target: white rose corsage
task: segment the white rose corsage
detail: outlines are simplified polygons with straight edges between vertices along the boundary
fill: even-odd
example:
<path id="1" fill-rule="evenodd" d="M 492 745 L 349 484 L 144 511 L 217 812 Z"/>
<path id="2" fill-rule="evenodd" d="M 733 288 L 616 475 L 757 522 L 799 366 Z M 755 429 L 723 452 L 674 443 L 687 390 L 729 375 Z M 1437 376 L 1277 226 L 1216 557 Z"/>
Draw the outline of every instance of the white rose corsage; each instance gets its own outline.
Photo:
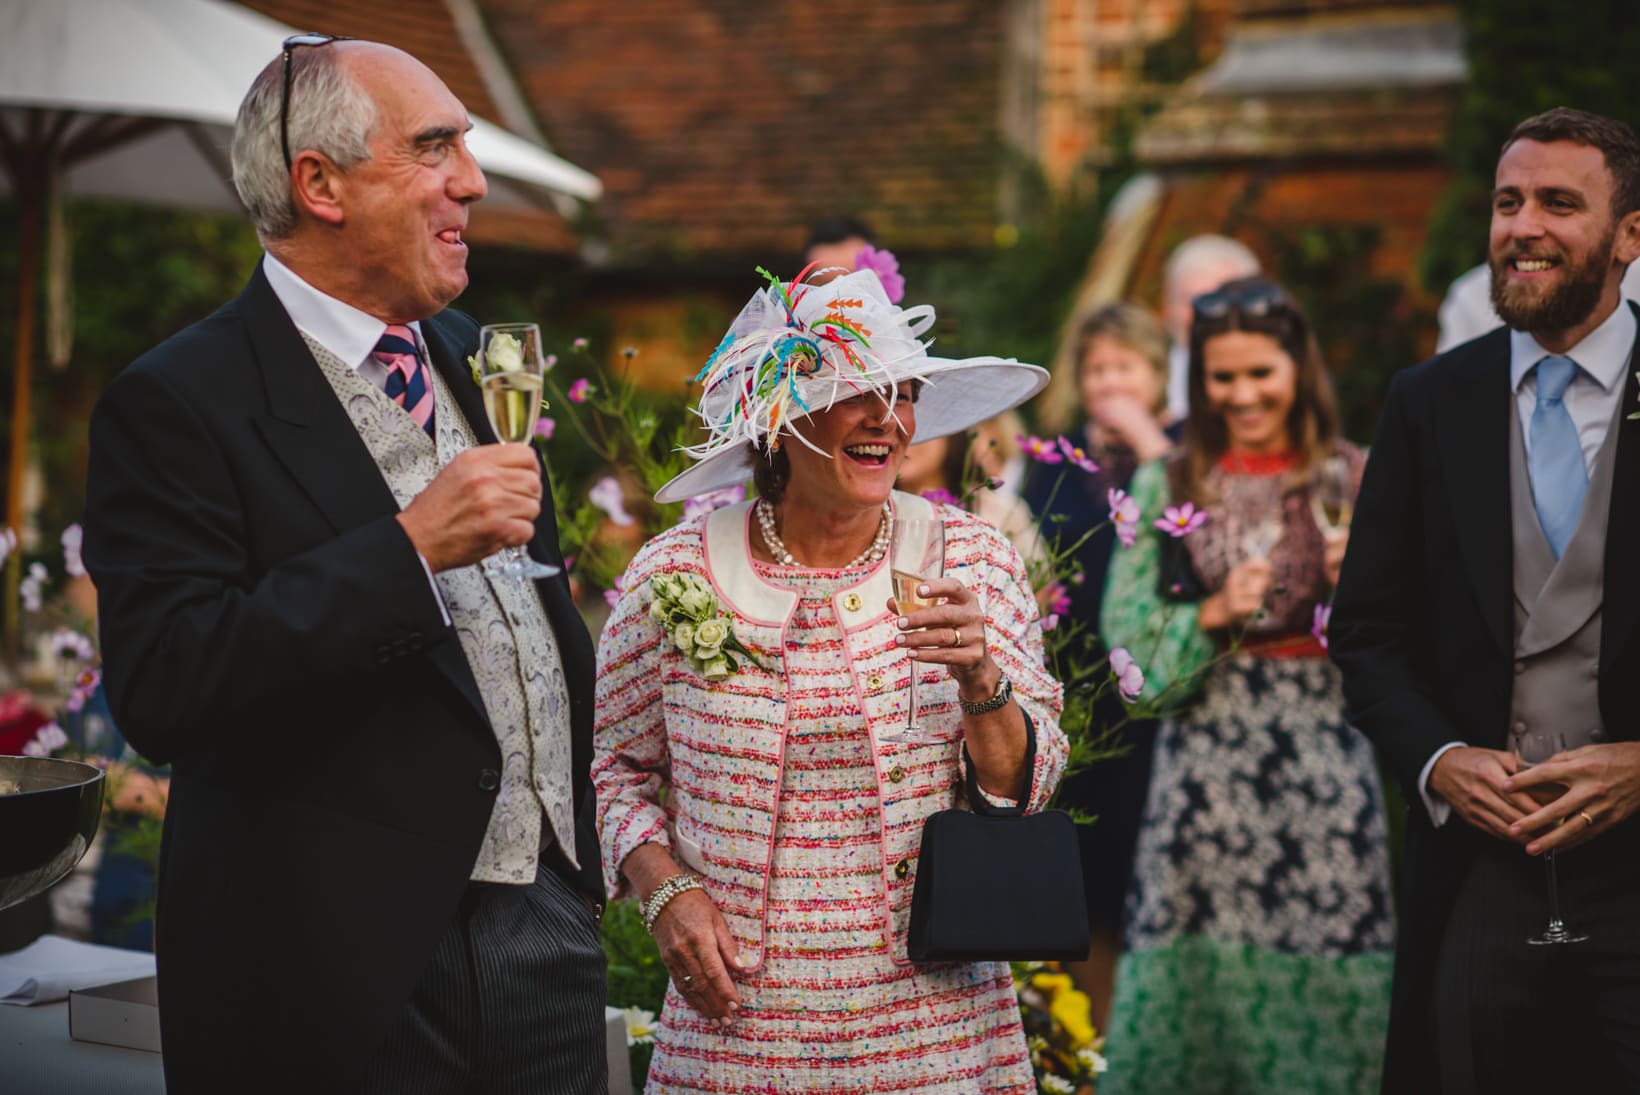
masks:
<path id="1" fill-rule="evenodd" d="M 709 584 L 699 575 L 681 573 L 657 576 L 649 582 L 653 599 L 649 611 L 650 617 L 661 624 L 674 644 L 697 670 L 710 680 L 721 679 L 739 670 L 738 658 L 743 658 L 760 668 L 765 667 L 733 634 L 731 616 L 723 611 Z"/>

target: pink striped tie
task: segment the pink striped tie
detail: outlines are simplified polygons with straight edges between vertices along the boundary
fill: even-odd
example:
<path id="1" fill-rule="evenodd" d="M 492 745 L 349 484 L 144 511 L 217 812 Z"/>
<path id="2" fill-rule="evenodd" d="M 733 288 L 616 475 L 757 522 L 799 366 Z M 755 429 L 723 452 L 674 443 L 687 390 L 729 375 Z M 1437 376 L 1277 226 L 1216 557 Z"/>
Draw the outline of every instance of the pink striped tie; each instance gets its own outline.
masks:
<path id="1" fill-rule="evenodd" d="M 434 394 L 428 382 L 413 333 L 408 326 L 389 325 L 371 355 L 389 370 L 383 387 L 386 394 L 403 408 L 429 435 L 433 437 Z"/>

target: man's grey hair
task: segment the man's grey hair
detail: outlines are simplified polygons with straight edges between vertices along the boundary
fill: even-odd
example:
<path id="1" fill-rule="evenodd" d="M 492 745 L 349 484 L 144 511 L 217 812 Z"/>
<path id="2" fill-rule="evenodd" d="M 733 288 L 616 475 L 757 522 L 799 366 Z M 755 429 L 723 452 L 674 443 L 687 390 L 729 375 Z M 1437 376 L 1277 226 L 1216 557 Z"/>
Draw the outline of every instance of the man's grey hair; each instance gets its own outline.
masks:
<path id="1" fill-rule="evenodd" d="M 292 55 L 292 82 L 289 111 L 289 146 L 293 158 L 305 150 L 319 151 L 345 171 L 370 158 L 368 142 L 376 127 L 377 113 L 373 100 L 348 73 L 333 47 L 297 48 Z M 241 104 L 236 119 L 231 151 L 234 185 L 261 238 L 279 240 L 294 233 L 298 217 L 281 143 L 280 119 L 283 84 L 282 59 L 275 59 L 256 77 Z"/>
<path id="2" fill-rule="evenodd" d="M 1260 261 L 1249 247 L 1237 240 L 1222 235 L 1204 234 L 1187 239 L 1173 250 L 1166 262 L 1164 270 L 1164 292 L 1171 298 L 1183 274 L 1192 269 L 1210 267 L 1224 271 L 1225 280 L 1261 273 Z"/>

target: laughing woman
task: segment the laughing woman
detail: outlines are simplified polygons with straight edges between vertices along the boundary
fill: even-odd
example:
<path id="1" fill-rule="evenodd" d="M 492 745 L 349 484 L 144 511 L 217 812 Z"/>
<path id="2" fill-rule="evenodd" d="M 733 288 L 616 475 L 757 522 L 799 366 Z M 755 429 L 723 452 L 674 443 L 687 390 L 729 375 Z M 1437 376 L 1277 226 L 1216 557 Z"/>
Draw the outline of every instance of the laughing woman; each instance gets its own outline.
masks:
<path id="1" fill-rule="evenodd" d="M 1190 339 L 1190 414 L 1176 457 L 1143 465 L 1133 479 L 1132 494 L 1149 516 L 1186 503 L 1207 510 L 1207 522 L 1180 540 L 1152 529 L 1113 562 L 1102 610 L 1106 642 L 1134 649 L 1147 669 L 1147 692 L 1199 677 L 1200 699 L 1161 727 L 1139 838 L 1109 1035 L 1109 1072 L 1099 1080 L 1100 1094 L 1376 1093 L 1386 1028 L 1393 933 L 1385 816 L 1372 749 L 1345 720 L 1340 677 L 1312 630 L 1316 605 L 1329 600 L 1348 534 L 1323 535 L 1309 497 L 1330 463 L 1358 483 L 1362 453 L 1339 439 L 1331 389 L 1303 314 L 1279 285 L 1250 277 L 1196 299 Z"/>
<path id="2" fill-rule="evenodd" d="M 962 510 L 892 491 L 910 441 L 957 432 L 1029 397 L 1047 380 L 1041 369 L 993 358 L 947 361 L 928 356 L 920 337 L 933 321 L 931 308 L 895 308 L 869 269 L 818 286 L 777 283 L 752 297 L 707 365 L 699 412 L 711 434 L 695 465 L 657 494 L 669 502 L 755 478 L 760 498 L 686 522 L 651 541 L 633 561 L 600 647 L 594 767 L 606 873 L 613 897 L 637 895 L 671 977 L 648 1080 L 650 1094 L 734 1091 L 1028 1093 L 1036 1091 L 1008 966 L 998 963 L 911 965 L 905 952 L 921 822 L 932 812 L 964 803 L 964 765 L 971 765 L 983 798 L 1041 808 L 1066 761 L 1058 685 L 1045 671 L 1038 613 L 1018 555 L 1000 533 Z M 920 517 L 943 524 L 946 576 L 925 582 L 935 607 L 893 606 L 888 558 L 892 520 Z M 916 671 L 925 741 L 890 740 L 905 728 L 909 672 Z"/>

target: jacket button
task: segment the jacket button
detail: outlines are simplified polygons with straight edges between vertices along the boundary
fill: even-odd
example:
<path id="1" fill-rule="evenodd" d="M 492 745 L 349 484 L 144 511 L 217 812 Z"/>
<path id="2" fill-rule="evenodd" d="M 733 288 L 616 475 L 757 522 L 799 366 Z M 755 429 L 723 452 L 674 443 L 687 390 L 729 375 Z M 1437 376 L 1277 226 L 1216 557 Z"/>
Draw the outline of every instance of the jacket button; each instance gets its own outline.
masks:
<path id="1" fill-rule="evenodd" d="M 483 769 L 479 774 L 477 785 L 481 791 L 494 792 L 499 786 L 499 773 L 492 769 Z"/>
<path id="2" fill-rule="evenodd" d="M 903 769 L 900 765 L 895 765 L 888 771 L 887 776 L 890 782 L 895 783 L 900 783 L 903 779 L 905 774 Z"/>
<path id="3" fill-rule="evenodd" d="M 866 684 L 871 691 L 879 691 L 883 688 L 884 682 L 883 676 L 879 674 L 872 674 L 868 676 Z"/>
<path id="4" fill-rule="evenodd" d="M 904 880 L 909 873 L 910 869 L 908 860 L 903 859 L 895 865 L 894 872 L 896 878 Z"/>
<path id="5" fill-rule="evenodd" d="M 843 598 L 843 605 L 846 610 L 852 612 L 858 611 L 861 607 L 863 602 L 859 594 L 852 592 L 847 594 Z"/>

